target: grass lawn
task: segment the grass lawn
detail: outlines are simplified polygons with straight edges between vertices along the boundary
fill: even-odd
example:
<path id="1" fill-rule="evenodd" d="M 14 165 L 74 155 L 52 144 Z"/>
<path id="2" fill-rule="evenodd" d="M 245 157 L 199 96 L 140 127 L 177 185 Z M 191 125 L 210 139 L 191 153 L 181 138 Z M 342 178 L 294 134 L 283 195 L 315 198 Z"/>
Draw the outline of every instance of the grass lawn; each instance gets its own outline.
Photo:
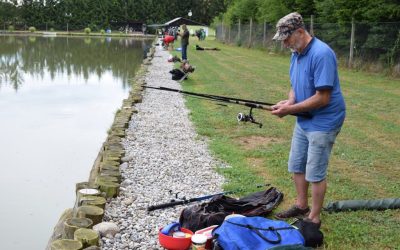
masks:
<path id="1" fill-rule="evenodd" d="M 347 115 L 345 123 L 334 147 L 329 167 L 328 186 L 325 202 L 352 199 L 400 198 L 400 87 L 400 80 L 362 72 L 355 72 L 340 68 L 339 74 L 347 106 Z M 295 121 L 295 117 L 287 117 L 280 119 L 263 110 L 254 110 L 255 119 L 264 124 L 263 128 L 250 124 L 238 124 L 236 117 L 238 112 L 249 112 L 247 107 L 236 105 L 222 106 L 212 102 L 190 97 L 186 97 L 188 107 L 191 111 L 191 119 L 195 124 L 198 134 L 209 138 L 209 147 L 216 157 L 226 162 L 231 167 L 217 167 L 227 180 L 225 190 L 241 188 L 245 190 L 242 194 L 256 191 L 255 184 L 262 183 L 270 183 L 286 194 L 283 202 L 276 211 L 285 209 L 295 202 L 295 193 L 291 177 L 287 170 L 287 162 L 292 131 Z M 268 53 L 264 51 L 237 47 L 223 44 L 213 40 L 199 41 L 192 37 L 188 51 L 188 57 L 196 69 L 182 85 L 185 91 L 189 91 L 264 101 L 273 103 L 286 98 L 289 87 L 288 67 L 290 57 Z M 400 209 L 387 211 L 366 211 L 331 213 L 323 212 L 322 217 L 322 228 L 325 238 L 325 249 L 400 249 Z M 205 47 L 218 47 L 222 51 L 195 51 L 195 44 Z"/>

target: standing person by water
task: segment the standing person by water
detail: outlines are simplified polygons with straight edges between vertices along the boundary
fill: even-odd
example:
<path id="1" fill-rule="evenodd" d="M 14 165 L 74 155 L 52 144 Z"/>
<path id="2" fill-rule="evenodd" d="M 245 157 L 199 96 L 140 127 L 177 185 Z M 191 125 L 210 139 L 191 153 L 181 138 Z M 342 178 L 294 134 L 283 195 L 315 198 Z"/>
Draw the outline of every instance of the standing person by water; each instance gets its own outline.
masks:
<path id="1" fill-rule="evenodd" d="M 311 114 L 312 118 L 298 117 L 293 134 L 288 164 L 288 170 L 292 173 L 297 196 L 296 202 L 291 208 L 275 215 L 280 219 L 301 216 L 307 216 L 304 220 L 315 224 L 320 228 L 321 222 L 320 215 L 327 187 L 327 182 L 326 178 L 329 159 L 333 145 L 345 119 L 345 105 L 340 86 L 335 53 L 327 44 L 309 34 L 305 29 L 304 23 L 300 14 L 295 12 L 287 15 L 279 20 L 277 24 L 277 32 L 273 39 L 282 41 L 285 47 L 290 48 L 292 52 L 290 64 L 290 77 L 291 87 L 287 100 L 282 100 L 273 106 L 272 114 L 281 117 L 291 114 L 306 112 Z M 308 205 L 308 191 L 309 183 L 311 183 L 312 204 L 311 211 Z"/>
<path id="2" fill-rule="evenodd" d="M 189 35 L 190 35 L 188 30 L 186 24 L 183 24 L 182 27 L 182 32 L 178 34 L 181 36 L 181 44 L 182 60 L 187 60 L 187 48 L 189 44 Z"/>

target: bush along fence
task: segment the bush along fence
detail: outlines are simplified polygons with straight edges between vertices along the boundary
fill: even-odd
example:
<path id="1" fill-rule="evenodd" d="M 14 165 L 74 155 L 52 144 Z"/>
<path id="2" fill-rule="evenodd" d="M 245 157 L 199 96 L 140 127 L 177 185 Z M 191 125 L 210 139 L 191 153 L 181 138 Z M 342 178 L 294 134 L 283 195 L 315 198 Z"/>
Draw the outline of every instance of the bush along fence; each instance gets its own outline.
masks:
<path id="1" fill-rule="evenodd" d="M 142 94 L 145 74 L 149 64 L 150 66 L 155 50 L 153 46 L 148 53 L 135 77 L 132 81 L 132 87 L 128 98 L 123 100 L 122 106 L 115 115 L 114 121 L 108 132 L 107 139 L 103 144 L 91 170 L 89 180 L 76 184 L 76 201 L 73 208 L 66 209 L 60 218 L 47 245 L 46 250 L 68 250 L 91 249 L 99 249 L 100 239 L 99 231 L 95 226 L 102 222 L 105 205 L 107 200 L 118 196 L 121 179 L 120 166 L 125 160 L 125 151 L 120 139 L 125 137 L 128 126 L 132 116 L 136 113 L 135 104 L 142 102 Z"/>
<path id="2" fill-rule="evenodd" d="M 312 16 L 305 21 L 306 27 L 310 34 L 317 37 L 330 45 L 336 53 L 341 65 L 356 69 L 360 69 L 375 72 L 383 72 L 391 75 L 395 77 L 400 77 L 400 22 L 382 23 L 360 23 L 353 21 L 350 23 L 318 23 Z M 251 19 L 243 22 L 239 19 L 237 23 L 229 24 L 221 23 L 216 26 L 216 39 L 222 42 L 250 48 L 265 48 L 271 51 L 278 52 L 284 50 L 280 42 L 271 41 L 276 31 L 275 26 L 267 23 L 256 23 Z"/>

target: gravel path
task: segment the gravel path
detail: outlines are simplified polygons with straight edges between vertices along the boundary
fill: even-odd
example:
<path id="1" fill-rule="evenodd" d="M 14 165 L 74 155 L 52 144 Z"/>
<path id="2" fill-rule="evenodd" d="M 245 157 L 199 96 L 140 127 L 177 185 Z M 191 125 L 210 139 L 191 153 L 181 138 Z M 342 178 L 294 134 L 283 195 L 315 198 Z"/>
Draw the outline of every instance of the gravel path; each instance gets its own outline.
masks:
<path id="1" fill-rule="evenodd" d="M 178 220 L 181 211 L 183 206 L 152 211 L 149 214 L 146 210 L 149 205 L 167 202 L 174 198 L 175 193 L 180 192 L 179 197 L 185 196 L 189 198 L 220 192 L 224 179 L 215 172 L 215 167 L 220 164 L 211 157 L 205 140 L 198 137 L 188 117 L 189 113 L 185 106 L 183 97 L 177 93 L 147 89 L 144 93 L 143 102 L 137 105 L 138 114 L 133 115 L 124 143 L 127 158 L 132 159 L 121 165 L 122 181 L 119 197 L 111 200 L 106 207 L 104 220 L 116 223 L 121 231 L 113 238 L 102 237 L 102 249 L 163 249 L 158 243 L 158 228 Z M 181 88 L 178 82 L 172 80 L 169 71 L 173 68 L 173 64 L 167 62 L 170 53 L 157 47 L 156 52 L 146 76 L 146 85 L 176 88 Z M 172 190 L 173 194 L 168 191 Z"/>

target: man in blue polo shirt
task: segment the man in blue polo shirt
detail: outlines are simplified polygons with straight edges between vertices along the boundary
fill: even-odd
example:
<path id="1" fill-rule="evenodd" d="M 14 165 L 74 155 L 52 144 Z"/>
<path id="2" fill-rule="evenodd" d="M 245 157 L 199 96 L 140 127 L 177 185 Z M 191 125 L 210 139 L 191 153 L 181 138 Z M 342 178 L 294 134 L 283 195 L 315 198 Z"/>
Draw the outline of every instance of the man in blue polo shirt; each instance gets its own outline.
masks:
<path id="1" fill-rule="evenodd" d="M 338 74 L 336 57 L 334 52 L 327 44 L 312 36 L 306 31 L 303 20 L 300 14 L 294 12 L 280 19 L 277 25 L 277 32 L 273 39 L 282 41 L 284 45 L 292 51 L 290 66 L 290 74 L 291 88 L 287 99 L 279 102 L 273 106 L 272 114 L 281 117 L 291 114 L 302 113 L 309 113 L 311 117 L 298 116 L 293 134 L 290 154 L 288 164 L 288 170 L 292 173 L 297 194 L 297 199 L 295 205 L 288 209 L 275 215 L 278 219 L 284 219 L 292 217 L 305 216 L 304 220 L 313 223 L 319 227 L 321 223 L 320 214 L 322 208 L 327 186 L 326 178 L 328 163 L 332 147 L 345 119 L 345 103 L 341 92 Z M 311 182 L 311 211 L 308 205 L 308 187 Z"/>

